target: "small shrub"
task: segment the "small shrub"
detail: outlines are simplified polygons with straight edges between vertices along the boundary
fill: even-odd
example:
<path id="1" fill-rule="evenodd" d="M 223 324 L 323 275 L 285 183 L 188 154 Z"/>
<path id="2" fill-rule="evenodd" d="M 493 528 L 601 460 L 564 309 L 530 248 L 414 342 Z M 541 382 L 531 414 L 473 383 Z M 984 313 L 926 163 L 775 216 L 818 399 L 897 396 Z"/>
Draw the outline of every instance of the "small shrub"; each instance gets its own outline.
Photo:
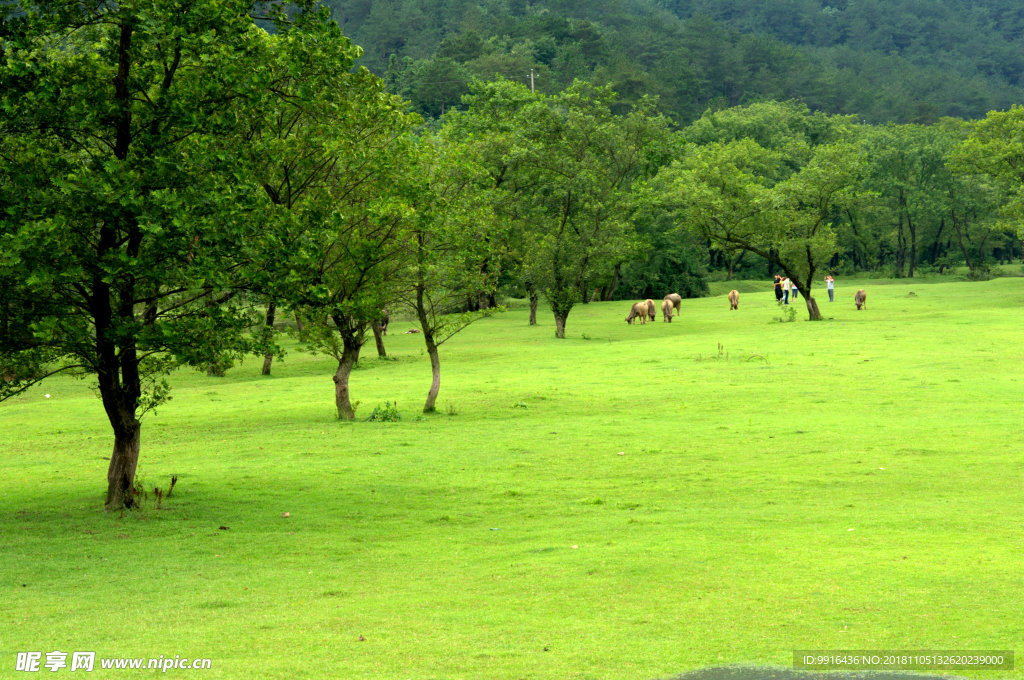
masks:
<path id="1" fill-rule="evenodd" d="M 455 409 L 453 402 L 449 401 L 446 409 L 447 415 L 452 416 L 458 415 Z"/>
<path id="2" fill-rule="evenodd" d="M 795 307 L 791 305 L 785 305 L 780 310 L 783 316 L 776 317 L 775 321 L 782 323 L 795 322 L 797 312 Z"/>
<path id="3" fill-rule="evenodd" d="M 986 281 L 993 278 L 991 269 L 986 263 L 981 265 L 976 265 L 974 269 L 968 271 L 964 277 L 968 281 Z"/>
<path id="4" fill-rule="evenodd" d="M 520 408 L 524 409 L 528 408 L 528 406 L 525 402 L 521 401 L 520 401 L 513 404 L 513 408 Z"/>
<path id="5" fill-rule="evenodd" d="M 385 402 L 384 405 L 375 407 L 371 414 L 366 420 L 368 422 L 396 422 L 401 420 L 401 415 L 397 408 L 397 402 Z"/>

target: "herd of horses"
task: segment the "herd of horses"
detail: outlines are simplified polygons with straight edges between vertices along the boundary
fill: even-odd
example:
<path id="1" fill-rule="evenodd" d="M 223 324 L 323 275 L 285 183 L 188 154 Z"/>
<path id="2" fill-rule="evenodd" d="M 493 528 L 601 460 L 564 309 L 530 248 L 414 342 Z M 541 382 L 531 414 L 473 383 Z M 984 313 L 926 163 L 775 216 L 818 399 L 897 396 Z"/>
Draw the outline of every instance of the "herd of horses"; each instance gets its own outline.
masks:
<path id="1" fill-rule="evenodd" d="M 629 314 L 625 319 L 628 324 L 633 324 L 638 318 L 641 325 L 646 323 L 648 319 L 653 323 L 656 319 L 656 305 L 652 298 L 633 304 Z M 674 315 L 679 316 L 682 297 L 676 293 L 670 293 L 664 297 L 661 307 L 664 321 L 670 323 Z M 855 295 L 855 304 L 858 310 L 866 309 L 866 293 L 865 289 L 859 289 Z M 738 310 L 739 292 L 733 288 L 728 295 L 731 310 Z"/>
<path id="2" fill-rule="evenodd" d="M 630 312 L 626 319 L 627 324 L 633 324 L 638 318 L 641 324 L 645 324 L 648 319 L 653 323 L 656 318 L 656 307 L 652 298 L 647 300 L 633 304 Z M 661 307 L 664 321 L 671 322 L 674 315 L 678 316 L 681 306 L 682 297 L 677 293 L 670 293 L 664 297 Z M 738 294 L 735 290 L 730 293 L 730 299 L 734 292 L 738 299 Z"/>

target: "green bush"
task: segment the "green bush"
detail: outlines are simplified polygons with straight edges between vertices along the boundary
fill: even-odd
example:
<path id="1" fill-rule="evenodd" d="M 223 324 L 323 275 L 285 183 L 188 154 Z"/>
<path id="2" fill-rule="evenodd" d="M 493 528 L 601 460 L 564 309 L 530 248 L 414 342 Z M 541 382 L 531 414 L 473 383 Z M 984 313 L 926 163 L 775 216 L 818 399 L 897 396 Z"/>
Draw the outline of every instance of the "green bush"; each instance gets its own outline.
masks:
<path id="1" fill-rule="evenodd" d="M 384 405 L 375 407 L 371 414 L 366 420 L 368 422 L 396 422 L 401 420 L 401 415 L 397 408 L 397 402 L 385 402 Z"/>

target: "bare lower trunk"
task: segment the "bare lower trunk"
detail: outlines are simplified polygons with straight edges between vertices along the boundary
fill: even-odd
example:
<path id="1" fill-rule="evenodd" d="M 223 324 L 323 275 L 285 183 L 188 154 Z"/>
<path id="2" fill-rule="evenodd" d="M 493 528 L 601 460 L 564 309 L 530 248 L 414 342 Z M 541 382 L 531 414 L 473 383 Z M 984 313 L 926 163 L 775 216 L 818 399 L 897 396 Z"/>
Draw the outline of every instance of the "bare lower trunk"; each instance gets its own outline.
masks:
<path id="1" fill-rule="evenodd" d="M 910 237 L 910 247 L 908 271 L 908 277 L 913 278 L 915 271 L 918 256 L 917 251 L 917 227 L 915 223 L 913 223 L 908 214 L 907 221 Z"/>
<path id="2" fill-rule="evenodd" d="M 336 372 L 333 377 L 335 384 L 335 396 L 338 418 L 344 420 L 353 420 L 355 416 L 355 411 L 350 399 L 349 380 L 353 368 L 358 359 L 360 348 L 358 344 L 353 345 L 345 341 L 343 353 Z"/>
<path id="3" fill-rule="evenodd" d="M 556 330 L 556 338 L 563 339 L 565 338 L 565 327 L 567 316 L 555 312 L 554 315 Z"/>
<path id="4" fill-rule="evenodd" d="M 115 432 L 115 442 L 108 469 L 108 488 L 105 507 L 108 511 L 135 507 L 134 480 L 140 449 L 141 422 L 132 417 L 127 419 L 120 432 Z"/>
<path id="5" fill-rule="evenodd" d="M 421 277 L 415 289 L 416 296 L 415 300 L 417 316 L 419 321 L 427 352 L 430 358 L 432 373 L 432 381 L 423 410 L 424 413 L 431 413 L 435 411 L 435 405 L 440 386 L 440 363 L 438 349 L 435 339 L 434 332 L 435 328 L 431 325 L 428 313 L 428 303 L 425 280 Z"/>
<path id="6" fill-rule="evenodd" d="M 961 228 L 960 222 L 954 213 L 952 216 L 952 223 L 958 238 L 958 242 L 965 259 L 965 263 L 970 271 L 974 272 L 974 264 L 972 263 L 968 249 L 965 244 L 963 236 L 963 231 Z"/>
<path id="7" fill-rule="evenodd" d="M 272 335 L 276 312 L 276 303 L 272 301 L 268 304 L 265 322 L 265 326 L 268 342 Z M 270 375 L 273 358 L 272 352 L 268 352 L 264 355 L 264 359 L 261 371 L 261 375 Z"/>
<path id="8" fill-rule="evenodd" d="M 530 306 L 529 325 L 537 325 L 537 311 L 539 302 L 539 298 L 535 291 L 531 293 L 530 300 Z"/>
<path id="9" fill-rule="evenodd" d="M 805 302 L 809 315 L 809 320 L 813 321 L 820 320 L 822 318 L 816 302 L 814 298 L 808 294 L 804 296 Z"/>
<path id="10" fill-rule="evenodd" d="M 896 254 L 896 270 L 895 274 L 896 278 L 903 278 L 906 259 L 906 241 L 904 233 L 904 216 L 902 208 L 898 216 Z"/>
<path id="11" fill-rule="evenodd" d="M 610 301 L 614 298 L 614 294 L 620 279 L 620 264 L 616 264 L 613 269 L 613 275 L 611 283 L 603 292 L 601 300 L 606 301 Z"/>
<path id="12" fill-rule="evenodd" d="M 427 351 L 430 358 L 432 373 L 432 383 L 423 410 L 424 413 L 431 413 L 435 411 L 435 406 L 440 387 L 440 365 L 438 349 L 432 337 L 426 338 Z"/>
<path id="13" fill-rule="evenodd" d="M 740 251 L 736 257 L 727 259 L 727 280 L 732 280 L 735 269 L 742 261 L 747 251 Z"/>
<path id="14" fill-rule="evenodd" d="M 383 341 L 383 333 L 381 325 L 379 322 L 373 322 L 371 326 L 375 341 L 377 351 L 380 358 L 386 358 L 387 356 Z"/>

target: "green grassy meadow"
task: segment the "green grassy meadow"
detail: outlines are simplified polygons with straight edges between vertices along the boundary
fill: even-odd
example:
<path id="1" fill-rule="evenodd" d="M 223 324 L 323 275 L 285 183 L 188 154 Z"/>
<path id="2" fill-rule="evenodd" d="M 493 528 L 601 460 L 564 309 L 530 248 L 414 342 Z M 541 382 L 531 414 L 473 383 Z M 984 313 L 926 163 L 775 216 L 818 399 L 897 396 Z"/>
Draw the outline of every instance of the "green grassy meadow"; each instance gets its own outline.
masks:
<path id="1" fill-rule="evenodd" d="M 401 334 L 411 323 L 393 320 L 386 345 L 396 361 L 376 360 L 371 337 L 351 384 L 360 419 L 386 401 L 397 401 L 402 422 L 340 422 L 335 418 L 331 359 L 292 351 L 264 378 L 255 357 L 220 379 L 186 371 L 173 376 L 173 400 L 145 418 L 139 476 L 150 490 L 180 476 L 172 498 L 120 517 L 102 512 L 112 434 L 89 382 L 59 377 L 0 407 L 0 677 L 13 677 L 18 651 L 96 651 L 98 657 L 209 657 L 211 670 L 160 673 L 163 677 L 406 679 L 655 679 L 710 665 L 756 663 L 790 666 L 794 649 L 1014 649 L 1024 656 L 1024 277 L 974 283 L 839 279 L 834 303 L 815 290 L 825 321 L 811 324 L 799 299 L 795 323 L 781 323 L 769 282 L 718 282 L 709 298 L 684 301 L 676 322 L 627 326 L 628 302 L 579 305 L 569 316 L 566 341 L 555 340 L 551 315 L 542 306 L 539 327 L 530 327 L 522 306 L 477 323 L 443 346 L 439 414 L 418 418 L 431 376 L 420 336 Z M 957 671 L 963 677 L 993 679 L 1024 677 L 1018 671 Z M 741 290 L 739 311 L 730 313 L 724 292 Z M 867 289 L 867 311 L 855 311 L 852 294 Z"/>

